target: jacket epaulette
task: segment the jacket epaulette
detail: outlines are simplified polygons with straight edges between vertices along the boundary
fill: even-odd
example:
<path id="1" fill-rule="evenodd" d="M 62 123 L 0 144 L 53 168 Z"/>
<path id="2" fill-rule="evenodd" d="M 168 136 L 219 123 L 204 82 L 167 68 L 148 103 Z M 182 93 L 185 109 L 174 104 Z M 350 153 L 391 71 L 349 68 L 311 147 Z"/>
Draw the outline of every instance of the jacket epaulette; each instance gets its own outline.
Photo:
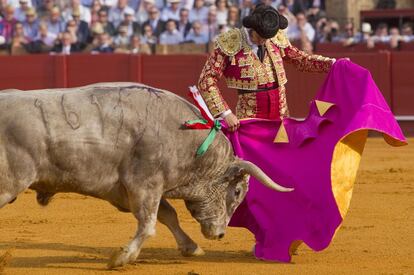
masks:
<path id="1" fill-rule="evenodd" d="M 229 56 L 233 56 L 237 54 L 242 48 L 242 39 L 241 30 L 236 28 L 235 29 L 231 29 L 228 31 L 219 35 L 217 38 L 216 43 L 216 47 L 218 47 L 225 55 Z"/>
<path id="2" fill-rule="evenodd" d="M 286 34 L 284 30 L 279 30 L 276 35 L 272 38 L 271 37 L 271 42 L 273 43 L 280 48 L 282 48 L 282 49 L 290 46 L 291 45 Z"/>

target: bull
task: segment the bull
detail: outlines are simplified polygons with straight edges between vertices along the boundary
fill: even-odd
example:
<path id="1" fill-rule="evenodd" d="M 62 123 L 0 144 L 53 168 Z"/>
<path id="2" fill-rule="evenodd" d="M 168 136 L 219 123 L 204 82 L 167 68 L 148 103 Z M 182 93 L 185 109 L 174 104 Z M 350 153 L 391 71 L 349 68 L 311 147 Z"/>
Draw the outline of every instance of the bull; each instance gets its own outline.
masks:
<path id="1" fill-rule="evenodd" d="M 206 139 L 209 130 L 186 130 L 181 126 L 185 120 L 202 118 L 197 108 L 173 93 L 134 83 L 104 83 L 77 88 L 28 91 L 7 90 L 0 93 L 0 208 L 14 201 L 20 193 L 28 189 L 36 190 L 38 203 L 45 206 L 49 203 L 54 194 L 61 192 L 72 192 L 106 200 L 121 211 L 132 213 L 138 221 L 137 231 L 132 241 L 113 255 L 108 264 L 109 268 L 125 265 L 136 260 L 146 239 L 155 234 L 155 226 L 157 219 L 169 228 L 176 240 L 179 249 L 184 256 L 200 255 L 204 252 L 180 227 L 176 212 L 166 199 L 182 199 L 193 217 L 200 223 L 203 235 L 209 239 L 218 239 L 223 237 L 230 218 L 247 193 L 249 175 L 275 190 L 285 192 L 293 190 L 276 184 L 261 170 L 253 164 L 235 157 L 230 143 L 222 133 L 218 134 L 208 150 L 202 157 L 195 157 L 196 148 Z"/>

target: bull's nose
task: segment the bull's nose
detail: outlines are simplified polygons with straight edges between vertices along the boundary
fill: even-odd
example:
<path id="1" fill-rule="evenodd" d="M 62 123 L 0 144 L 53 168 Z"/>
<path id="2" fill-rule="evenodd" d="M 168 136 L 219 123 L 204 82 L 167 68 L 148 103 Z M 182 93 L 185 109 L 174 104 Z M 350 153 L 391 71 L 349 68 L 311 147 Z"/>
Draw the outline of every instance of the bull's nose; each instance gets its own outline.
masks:
<path id="1" fill-rule="evenodd" d="M 224 233 L 220 233 L 222 234 L 219 234 L 218 238 L 221 239 L 224 237 Z"/>

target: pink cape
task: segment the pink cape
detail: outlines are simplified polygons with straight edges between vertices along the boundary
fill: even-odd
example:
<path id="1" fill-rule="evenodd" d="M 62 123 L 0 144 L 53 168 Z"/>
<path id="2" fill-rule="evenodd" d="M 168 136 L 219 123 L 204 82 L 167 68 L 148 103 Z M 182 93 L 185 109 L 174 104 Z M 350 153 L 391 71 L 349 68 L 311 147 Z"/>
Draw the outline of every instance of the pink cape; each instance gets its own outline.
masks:
<path id="1" fill-rule="evenodd" d="M 293 251 L 299 242 L 303 242 L 316 251 L 322 250 L 328 246 L 341 223 L 349 205 L 353 185 L 366 137 L 366 129 L 382 132 L 387 142 L 396 146 L 405 144 L 405 140 L 400 128 L 382 95 L 372 79 L 369 71 L 347 60 L 339 60 L 333 66 L 315 100 L 311 102 L 308 116 L 303 122 L 289 118 L 283 120 L 283 128 L 280 121 L 262 120 L 256 119 L 242 120 L 240 129 L 235 133 L 229 133 L 223 126 L 223 130 L 231 141 L 235 152 L 239 157 L 254 163 L 264 170 L 273 180 L 283 186 L 296 188 L 292 193 L 280 193 L 269 189 L 251 178 L 246 198 L 236 211 L 230 222 L 230 226 L 248 228 L 256 237 L 255 256 L 260 259 L 289 262 Z"/>

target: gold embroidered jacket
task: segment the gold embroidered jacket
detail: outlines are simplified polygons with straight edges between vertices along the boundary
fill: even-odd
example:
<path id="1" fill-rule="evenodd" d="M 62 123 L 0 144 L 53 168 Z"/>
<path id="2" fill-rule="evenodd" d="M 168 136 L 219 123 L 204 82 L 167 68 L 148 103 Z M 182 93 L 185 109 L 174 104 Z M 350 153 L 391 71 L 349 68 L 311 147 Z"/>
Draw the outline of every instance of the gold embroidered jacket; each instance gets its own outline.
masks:
<path id="1" fill-rule="evenodd" d="M 333 64 L 332 59 L 316 55 L 309 55 L 291 45 L 286 36 L 284 31 L 280 30 L 275 37 L 267 40 L 265 44 L 266 52 L 263 62 L 260 61 L 247 42 L 246 31 L 242 29 L 233 29 L 220 35 L 215 42 L 215 49 L 208 59 L 201 73 L 198 84 L 198 88 L 208 107 L 214 117 L 229 109 L 217 85 L 218 80 L 224 75 L 228 87 L 244 90 L 257 90 L 259 86 L 276 83 L 279 88 L 279 108 L 281 117 L 288 117 L 288 112 L 284 87 L 287 81 L 283 63 L 285 61 L 294 64 L 300 71 L 317 72 L 328 72 Z"/>

